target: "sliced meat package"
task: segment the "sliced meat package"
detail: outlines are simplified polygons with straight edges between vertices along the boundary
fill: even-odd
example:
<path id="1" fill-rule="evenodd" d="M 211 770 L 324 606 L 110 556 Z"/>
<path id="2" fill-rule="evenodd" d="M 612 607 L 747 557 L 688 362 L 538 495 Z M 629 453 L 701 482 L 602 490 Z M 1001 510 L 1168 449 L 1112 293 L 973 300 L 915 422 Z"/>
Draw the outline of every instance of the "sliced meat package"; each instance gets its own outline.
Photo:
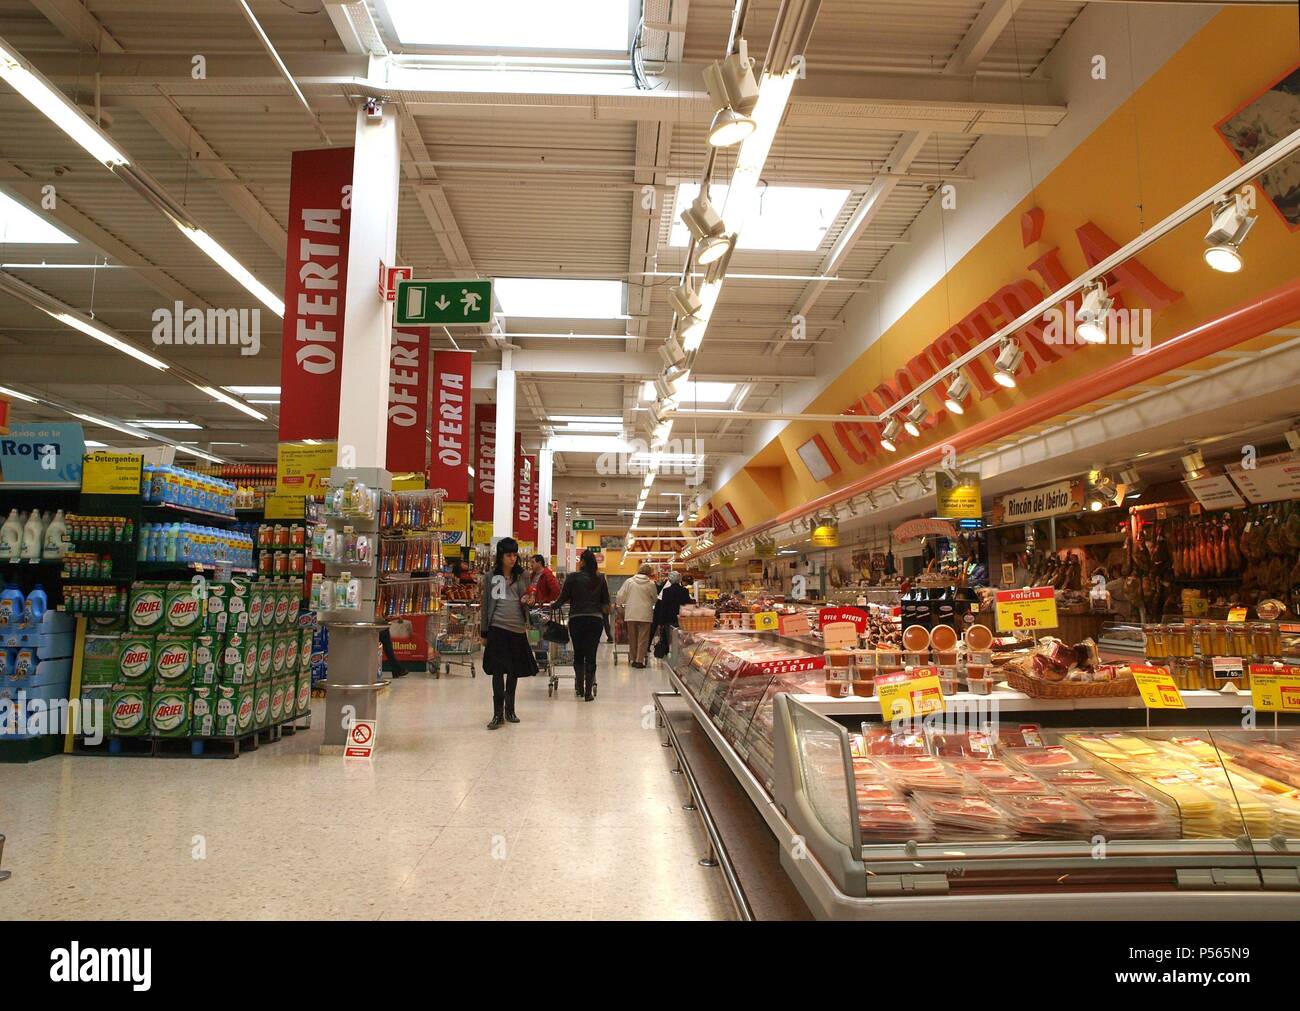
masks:
<path id="1" fill-rule="evenodd" d="M 1035 748 L 1020 748 L 1004 747 L 1000 749 L 1000 756 L 1016 767 L 1026 772 L 1036 773 L 1069 769 L 1085 769 L 1091 767 L 1091 763 L 1081 758 L 1064 746 L 1053 745 Z"/>
<path id="2" fill-rule="evenodd" d="M 964 779 L 955 773 L 945 761 L 931 756 L 908 756 L 904 757 L 883 757 L 875 759 L 877 766 L 894 785 L 907 792 L 919 789 L 950 793 L 961 793 L 965 791 Z"/>
<path id="3" fill-rule="evenodd" d="M 1007 811 L 1012 824 L 1018 834 L 1029 837 L 1088 839 L 1099 829 L 1098 822 L 1089 811 L 1076 801 L 1059 794 L 1042 794 L 1034 796 L 1004 796 L 998 800 Z"/>
<path id="4" fill-rule="evenodd" d="M 987 798 L 976 795 L 956 795 L 926 791 L 916 791 L 911 798 L 935 827 L 936 836 L 941 839 L 1005 838 L 1012 834 L 1012 825 L 1003 809 Z"/>
<path id="5" fill-rule="evenodd" d="M 859 824 L 864 843 L 922 841 L 930 839 L 933 834 L 933 828 L 925 817 L 911 805 L 902 801 L 859 805 Z"/>

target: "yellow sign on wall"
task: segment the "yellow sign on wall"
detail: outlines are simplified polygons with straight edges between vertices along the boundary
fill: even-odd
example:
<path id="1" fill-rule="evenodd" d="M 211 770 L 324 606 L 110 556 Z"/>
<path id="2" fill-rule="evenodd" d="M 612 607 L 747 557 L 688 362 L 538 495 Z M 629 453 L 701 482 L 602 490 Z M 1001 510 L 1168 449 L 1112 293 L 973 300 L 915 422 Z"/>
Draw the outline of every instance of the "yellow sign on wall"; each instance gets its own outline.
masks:
<path id="1" fill-rule="evenodd" d="M 490 544 L 492 539 L 493 525 L 493 521 L 473 521 L 471 531 L 471 542 L 476 545 L 486 545 Z"/>
<path id="2" fill-rule="evenodd" d="M 444 556 L 460 557 L 461 548 L 469 545 L 471 507 L 468 503 L 443 503 L 443 520 L 438 529 L 442 536 L 442 552 Z"/>
<path id="3" fill-rule="evenodd" d="M 979 472 L 964 472 L 957 475 L 958 482 L 954 484 L 943 472 L 936 475 L 935 489 L 937 516 L 952 519 L 970 518 L 977 519 L 982 516 L 982 502 Z"/>
<path id="4" fill-rule="evenodd" d="M 323 495 L 326 489 L 331 469 L 337 464 L 337 444 L 333 442 L 316 444 L 294 443 L 279 443 L 277 457 L 276 494 L 307 496 Z"/>
<path id="5" fill-rule="evenodd" d="M 832 548 L 839 546 L 838 525 L 822 525 L 815 528 L 812 533 L 811 542 L 813 547 Z"/>
<path id="6" fill-rule="evenodd" d="M 143 456 L 138 453 L 118 453 L 98 451 L 84 455 L 81 492 L 85 494 L 126 495 L 140 495 Z"/>

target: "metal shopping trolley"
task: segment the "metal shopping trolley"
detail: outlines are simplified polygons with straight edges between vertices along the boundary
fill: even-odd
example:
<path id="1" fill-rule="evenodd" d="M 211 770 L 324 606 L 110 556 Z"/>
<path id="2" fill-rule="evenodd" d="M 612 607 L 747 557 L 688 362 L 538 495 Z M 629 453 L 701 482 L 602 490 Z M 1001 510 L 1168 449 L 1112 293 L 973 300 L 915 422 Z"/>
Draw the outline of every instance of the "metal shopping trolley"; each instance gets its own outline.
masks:
<path id="1" fill-rule="evenodd" d="M 624 609 L 622 605 L 614 604 L 611 629 L 613 634 L 612 651 L 612 662 L 617 664 L 620 654 L 630 663 L 630 643 Z"/>
<path id="2" fill-rule="evenodd" d="M 561 675 L 558 668 L 565 667 L 572 668 L 574 660 L 571 643 L 561 644 L 549 642 L 543 638 L 542 632 L 547 622 L 552 620 L 568 626 L 568 608 L 544 605 L 533 609 L 530 613 L 530 627 L 527 634 L 540 671 L 548 678 L 548 697 L 554 697 L 559 687 Z M 577 676 L 566 673 L 565 678 Z"/>
<path id="3" fill-rule="evenodd" d="M 473 657 L 478 651 L 480 643 L 479 625 L 480 619 L 478 603 L 447 602 L 443 608 L 432 616 L 431 623 L 435 629 L 432 645 L 435 653 L 431 666 L 436 677 L 440 677 L 443 672 L 450 674 L 452 666 L 467 667 L 472 677 L 477 677 Z"/>

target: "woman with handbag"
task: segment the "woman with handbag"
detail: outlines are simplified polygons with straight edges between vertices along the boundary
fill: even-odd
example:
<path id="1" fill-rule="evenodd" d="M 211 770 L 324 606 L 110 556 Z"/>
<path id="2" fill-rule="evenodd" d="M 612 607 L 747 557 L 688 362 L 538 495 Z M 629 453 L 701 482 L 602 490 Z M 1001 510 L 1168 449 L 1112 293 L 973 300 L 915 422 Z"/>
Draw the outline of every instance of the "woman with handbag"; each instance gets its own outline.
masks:
<path id="1" fill-rule="evenodd" d="M 610 606 L 610 594 L 605 577 L 599 573 L 595 554 L 590 548 L 582 551 L 577 572 L 567 575 L 555 607 L 561 607 L 567 603 L 570 607 L 569 630 L 573 645 L 575 677 L 575 693 L 588 701 L 593 701 L 596 675 L 596 652 Z"/>
<path id="2" fill-rule="evenodd" d="M 520 561 L 518 544 L 513 538 L 504 538 L 497 544 L 494 569 L 483 581 L 481 597 L 481 636 L 485 643 L 483 671 L 492 678 L 494 715 L 486 729 L 499 729 L 505 722 L 520 723 L 515 711 L 516 684 L 519 678 L 536 675 L 538 667 L 527 638 L 528 620 L 527 605 L 532 602 L 527 571 Z"/>

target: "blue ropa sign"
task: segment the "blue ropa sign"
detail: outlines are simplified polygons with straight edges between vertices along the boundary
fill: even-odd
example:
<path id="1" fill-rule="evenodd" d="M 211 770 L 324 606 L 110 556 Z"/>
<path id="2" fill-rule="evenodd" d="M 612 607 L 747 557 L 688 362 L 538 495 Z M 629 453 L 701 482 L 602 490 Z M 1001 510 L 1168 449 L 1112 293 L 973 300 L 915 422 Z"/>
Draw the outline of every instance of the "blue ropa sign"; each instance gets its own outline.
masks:
<path id="1" fill-rule="evenodd" d="M 80 486 L 85 449 L 83 426 L 77 423 L 59 424 L 22 423 L 12 425 L 9 435 L 0 436 L 0 483 L 12 485 L 63 485 Z"/>

